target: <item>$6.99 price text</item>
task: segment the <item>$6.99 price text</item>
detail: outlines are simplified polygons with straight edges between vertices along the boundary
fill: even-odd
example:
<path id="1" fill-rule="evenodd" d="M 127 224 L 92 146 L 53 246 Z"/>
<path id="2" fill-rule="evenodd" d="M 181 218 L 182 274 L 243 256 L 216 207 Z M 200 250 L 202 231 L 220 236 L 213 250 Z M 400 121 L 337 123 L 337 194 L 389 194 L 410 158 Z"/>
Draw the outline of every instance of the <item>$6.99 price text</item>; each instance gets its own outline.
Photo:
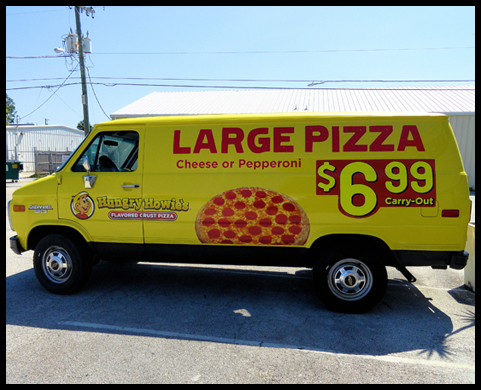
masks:
<path id="1" fill-rule="evenodd" d="M 412 159 L 390 160 L 383 159 L 355 161 L 351 160 L 317 160 L 316 165 L 316 195 L 337 195 L 339 199 L 339 210 L 347 216 L 360 218 L 370 216 L 377 212 L 380 207 L 434 207 L 436 198 L 435 171 L 435 164 L 433 159 L 420 160 Z"/>

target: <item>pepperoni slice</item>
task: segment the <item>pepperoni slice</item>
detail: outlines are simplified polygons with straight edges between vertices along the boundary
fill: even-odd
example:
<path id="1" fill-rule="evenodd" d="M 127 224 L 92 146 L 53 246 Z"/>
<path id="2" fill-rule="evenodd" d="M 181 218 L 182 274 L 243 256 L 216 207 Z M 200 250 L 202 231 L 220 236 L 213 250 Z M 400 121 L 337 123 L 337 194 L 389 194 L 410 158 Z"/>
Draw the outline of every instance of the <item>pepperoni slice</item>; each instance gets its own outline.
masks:
<path id="1" fill-rule="evenodd" d="M 231 200 L 235 199 L 237 195 L 232 191 L 230 191 L 226 193 L 225 196 L 227 199 Z"/>
<path id="2" fill-rule="evenodd" d="M 272 225 L 272 221 L 268 218 L 264 218 L 259 221 L 259 225 L 261 225 L 263 227 L 270 227 Z"/>
<path id="3" fill-rule="evenodd" d="M 215 222 L 216 221 L 212 218 L 207 218 L 203 220 L 202 225 L 208 227 L 212 226 Z"/>
<path id="4" fill-rule="evenodd" d="M 262 230 L 260 227 L 256 226 L 253 226 L 248 229 L 248 230 L 250 234 L 254 236 L 257 235 L 261 234 Z"/>
<path id="5" fill-rule="evenodd" d="M 299 224 L 301 221 L 301 217 L 298 215 L 293 215 L 289 217 L 289 221 L 294 224 Z"/>
<path id="6" fill-rule="evenodd" d="M 250 211 L 249 211 L 245 213 L 245 216 L 247 220 L 255 220 L 257 217 L 257 213 Z"/>
<path id="7" fill-rule="evenodd" d="M 291 244 L 295 242 L 295 240 L 294 236 L 290 235 L 283 235 L 281 238 L 283 242 L 283 243 L 287 244 Z"/>
<path id="8" fill-rule="evenodd" d="M 243 220 L 236 220 L 238 221 L 234 221 L 236 222 L 234 223 L 237 228 L 244 228 L 247 224 L 247 222 Z"/>
<path id="9" fill-rule="evenodd" d="M 209 208 L 205 210 L 204 213 L 206 215 L 213 215 L 217 213 L 217 210 L 213 208 Z"/>
<path id="10" fill-rule="evenodd" d="M 277 214 L 278 210 L 279 209 L 275 206 L 271 206 L 266 209 L 266 213 L 269 215 L 273 215 Z"/>
<path id="11" fill-rule="evenodd" d="M 272 200 L 273 203 L 280 203 L 284 201 L 284 198 L 280 195 L 273 197 Z"/>
<path id="12" fill-rule="evenodd" d="M 229 230 L 224 233 L 224 237 L 228 238 L 231 239 L 229 238 L 234 238 L 236 237 L 236 233 L 231 230 Z"/>
<path id="13" fill-rule="evenodd" d="M 220 197 L 216 197 L 218 198 L 215 198 L 213 202 L 217 205 L 222 206 L 225 202 L 226 201 L 222 198 Z"/>
<path id="14" fill-rule="evenodd" d="M 276 223 L 280 224 L 284 224 L 286 223 L 288 219 L 286 215 L 282 214 L 278 214 L 280 215 L 277 215 L 275 219 Z"/>
<path id="15" fill-rule="evenodd" d="M 255 202 L 254 203 L 254 207 L 258 208 L 256 209 L 261 209 L 265 207 L 266 205 L 264 201 L 260 200 L 259 200 Z"/>
<path id="16" fill-rule="evenodd" d="M 272 237 L 268 236 L 263 236 L 259 238 L 259 242 L 263 244 L 270 244 L 272 240 Z"/>
<path id="17" fill-rule="evenodd" d="M 251 237 L 247 235 L 243 235 L 238 239 L 242 242 L 246 243 L 250 243 L 252 241 L 252 237 Z"/>
<path id="18" fill-rule="evenodd" d="M 237 202 L 236 202 L 234 206 L 236 209 L 240 210 L 245 208 L 246 206 L 247 205 L 243 202 L 239 202 L 241 201 Z"/>
<path id="19" fill-rule="evenodd" d="M 241 194 L 244 198 L 249 198 L 252 194 L 253 193 L 249 190 L 243 190 L 242 189 Z"/>
<path id="20" fill-rule="evenodd" d="M 295 210 L 295 206 L 291 203 L 284 203 L 283 205 L 283 209 L 287 211 L 291 212 Z"/>
<path id="21" fill-rule="evenodd" d="M 256 193 L 256 197 L 260 198 L 264 198 L 267 197 L 267 193 L 264 191 L 257 191 Z"/>
<path id="22" fill-rule="evenodd" d="M 233 216 L 235 212 L 231 208 L 227 208 L 222 210 L 222 215 L 226 217 Z"/>
<path id="23" fill-rule="evenodd" d="M 217 229 L 211 229 L 210 231 L 209 229 L 208 236 L 212 239 L 214 239 L 220 237 L 221 232 Z"/>
<path id="24" fill-rule="evenodd" d="M 220 226 L 225 228 L 229 226 L 231 222 L 227 219 L 223 218 L 225 219 L 220 219 L 218 222 L 218 223 Z"/>
<path id="25" fill-rule="evenodd" d="M 298 226 L 293 226 L 289 227 L 289 232 L 295 235 L 300 233 L 302 230 L 302 228 Z"/>
<path id="26" fill-rule="evenodd" d="M 271 231 L 273 235 L 280 235 L 284 233 L 284 229 L 281 227 L 273 227 Z"/>

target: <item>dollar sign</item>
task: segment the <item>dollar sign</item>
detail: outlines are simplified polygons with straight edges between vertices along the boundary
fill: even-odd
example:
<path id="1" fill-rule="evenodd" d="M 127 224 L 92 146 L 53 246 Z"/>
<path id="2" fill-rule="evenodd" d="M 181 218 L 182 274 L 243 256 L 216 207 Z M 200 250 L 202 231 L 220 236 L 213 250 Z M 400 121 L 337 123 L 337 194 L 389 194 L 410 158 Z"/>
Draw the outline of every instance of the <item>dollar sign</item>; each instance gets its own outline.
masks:
<path id="1" fill-rule="evenodd" d="M 335 178 L 325 173 L 326 170 L 333 172 L 337 169 L 328 162 L 324 162 L 318 169 L 318 175 L 329 182 L 326 185 L 323 181 L 318 183 L 318 187 L 322 189 L 324 192 L 328 192 L 335 186 L 336 182 Z"/>

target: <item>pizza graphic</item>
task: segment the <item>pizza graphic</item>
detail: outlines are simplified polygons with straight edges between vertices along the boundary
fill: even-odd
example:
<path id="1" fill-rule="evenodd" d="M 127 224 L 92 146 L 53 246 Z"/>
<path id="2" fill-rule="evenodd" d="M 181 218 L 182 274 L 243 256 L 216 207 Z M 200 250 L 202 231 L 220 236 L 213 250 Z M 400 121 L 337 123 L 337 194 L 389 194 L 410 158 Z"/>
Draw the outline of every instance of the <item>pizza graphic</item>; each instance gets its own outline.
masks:
<path id="1" fill-rule="evenodd" d="M 200 209 L 197 215 L 195 225 L 196 234 L 202 243 L 219 244 L 250 245 L 304 245 L 309 235 L 310 225 L 307 215 L 298 203 L 290 197 L 275 191 L 257 187 L 241 187 L 226 191 L 213 197 Z"/>

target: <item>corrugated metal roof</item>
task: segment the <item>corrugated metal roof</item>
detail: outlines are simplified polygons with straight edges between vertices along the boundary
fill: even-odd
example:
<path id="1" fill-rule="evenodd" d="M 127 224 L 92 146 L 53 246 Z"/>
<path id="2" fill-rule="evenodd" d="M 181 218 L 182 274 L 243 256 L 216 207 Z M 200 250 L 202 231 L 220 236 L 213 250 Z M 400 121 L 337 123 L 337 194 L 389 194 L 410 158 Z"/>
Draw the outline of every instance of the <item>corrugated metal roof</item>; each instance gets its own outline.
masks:
<path id="1" fill-rule="evenodd" d="M 79 129 L 63 125 L 35 125 L 7 125 L 5 130 L 9 131 L 9 130 L 13 131 L 17 130 L 19 132 L 27 132 L 31 131 L 46 134 L 53 134 L 53 135 L 65 133 L 70 133 L 75 135 L 84 136 L 84 131 Z"/>
<path id="2" fill-rule="evenodd" d="M 475 113 L 475 85 L 456 86 L 404 87 L 378 88 L 302 89 L 271 89 L 196 91 L 188 92 L 154 92 L 111 114 L 114 119 L 127 117 L 202 114 L 231 114 L 254 113 L 293 112 L 417 112 L 440 113 Z"/>

